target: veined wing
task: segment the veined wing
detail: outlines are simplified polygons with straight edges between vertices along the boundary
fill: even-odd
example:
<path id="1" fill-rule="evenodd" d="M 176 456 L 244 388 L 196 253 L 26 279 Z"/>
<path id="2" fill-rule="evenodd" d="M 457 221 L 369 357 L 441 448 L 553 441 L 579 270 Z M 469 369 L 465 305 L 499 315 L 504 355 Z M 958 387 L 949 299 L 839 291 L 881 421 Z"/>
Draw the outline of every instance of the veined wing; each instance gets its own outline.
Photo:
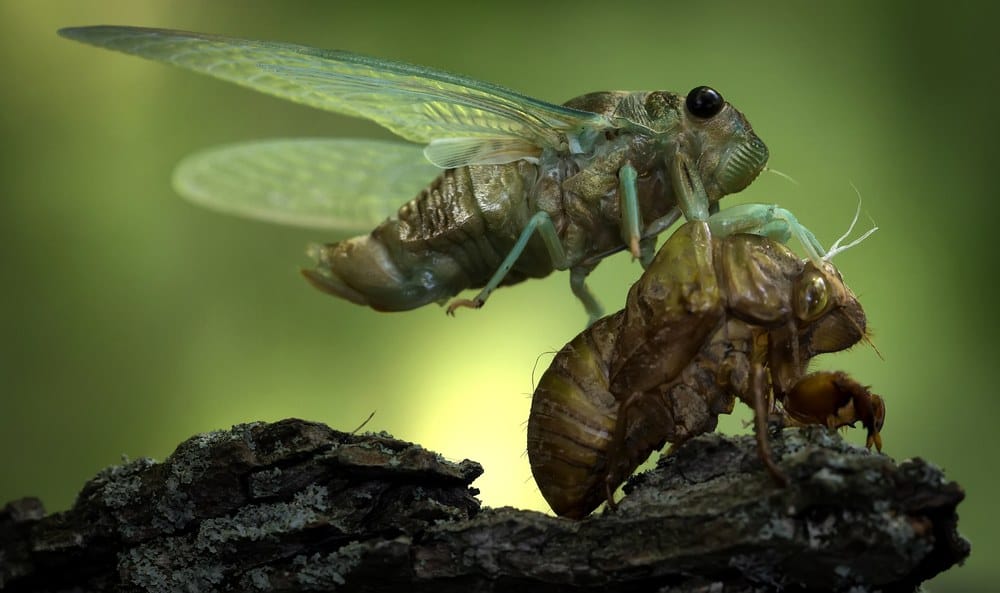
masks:
<path id="1" fill-rule="evenodd" d="M 519 140 L 526 147 L 572 147 L 579 141 L 578 134 L 612 126 L 605 116 L 543 102 L 495 85 L 433 69 L 336 50 L 323 50 L 299 45 L 236 39 L 204 34 L 168 30 L 110 26 L 60 29 L 60 35 L 79 41 L 176 65 L 296 102 L 330 111 L 371 119 L 408 140 L 426 144 L 445 139 L 481 138 L 494 141 Z M 490 162 L 497 162 L 496 156 L 464 150 Z M 511 156 L 511 142 L 500 142 L 506 155 Z"/>
<path id="2" fill-rule="evenodd" d="M 414 197 L 440 173 L 440 169 L 425 160 L 419 146 L 399 142 L 351 139 L 278 139 L 217 147 L 190 155 L 179 164 L 174 174 L 174 186 L 179 193 L 189 200 L 212 209 L 256 219 L 296 226 L 358 232 L 365 232 L 395 213 L 406 201 Z"/>

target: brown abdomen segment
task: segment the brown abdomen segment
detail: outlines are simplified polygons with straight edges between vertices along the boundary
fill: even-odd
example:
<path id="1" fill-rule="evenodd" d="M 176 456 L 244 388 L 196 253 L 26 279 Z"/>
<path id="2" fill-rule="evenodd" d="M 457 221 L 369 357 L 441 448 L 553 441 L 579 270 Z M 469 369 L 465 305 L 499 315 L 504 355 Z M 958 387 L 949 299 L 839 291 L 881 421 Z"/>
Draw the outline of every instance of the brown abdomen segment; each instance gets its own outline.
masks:
<path id="1" fill-rule="evenodd" d="M 469 167 L 446 170 L 418 196 L 400 208 L 395 218 L 385 221 L 368 234 L 315 248 L 312 254 L 317 260 L 316 269 L 303 271 L 307 279 L 320 290 L 381 311 L 401 311 L 444 300 L 465 289 L 483 287 L 509 251 L 530 214 L 527 204 L 528 193 L 537 175 L 537 169 L 531 164 L 519 162 L 505 165 Z M 545 275 L 553 269 L 547 257 L 539 270 L 537 249 L 527 251 L 502 284 L 513 284 L 529 275 Z"/>
<path id="2" fill-rule="evenodd" d="M 532 473 L 543 496 L 557 515 L 581 519 L 606 499 L 603 488 L 607 454 L 614 434 L 617 418 L 618 402 L 608 390 L 608 359 L 613 351 L 621 320 L 621 315 L 613 315 L 600 320 L 569 343 L 559 352 L 539 381 L 534 393 L 527 428 L 527 450 Z"/>
<path id="3" fill-rule="evenodd" d="M 545 499 L 557 515 L 581 519 L 599 506 L 652 452 L 661 449 L 666 442 L 677 443 L 715 428 L 718 414 L 731 412 L 734 401 L 732 390 L 723 384 L 737 367 L 745 366 L 746 356 L 740 346 L 717 348 L 714 340 L 678 375 L 634 397 L 609 391 L 609 362 L 618 348 L 623 315 L 619 313 L 602 319 L 579 335 L 559 352 L 539 382 L 534 394 L 528 424 L 528 456 L 535 480 Z M 618 422 L 623 422 L 622 434 L 615 440 Z M 725 378 L 719 374 L 721 368 L 731 369 Z"/>

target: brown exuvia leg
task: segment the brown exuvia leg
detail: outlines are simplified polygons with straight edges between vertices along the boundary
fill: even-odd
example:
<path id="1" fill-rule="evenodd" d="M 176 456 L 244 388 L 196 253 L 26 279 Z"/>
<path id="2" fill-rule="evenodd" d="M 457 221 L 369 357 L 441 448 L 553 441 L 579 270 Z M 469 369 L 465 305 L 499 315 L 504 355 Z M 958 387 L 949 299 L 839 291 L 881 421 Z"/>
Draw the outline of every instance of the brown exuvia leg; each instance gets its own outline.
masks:
<path id="1" fill-rule="evenodd" d="M 770 475 L 779 486 L 787 486 L 788 479 L 774 461 L 768 439 L 769 400 L 767 396 L 768 392 L 765 369 L 760 365 L 754 365 L 752 369 L 751 385 L 754 408 L 756 438 L 759 457 Z"/>
<path id="2" fill-rule="evenodd" d="M 607 502 L 607 507 L 612 510 L 616 509 L 617 505 L 613 499 L 614 493 L 623 477 L 619 475 L 617 470 L 621 464 L 626 462 L 628 456 L 625 450 L 629 411 L 634 407 L 643 395 L 640 393 L 633 393 L 620 404 L 616 421 L 615 429 L 606 458 L 606 466 L 604 479 Z"/>

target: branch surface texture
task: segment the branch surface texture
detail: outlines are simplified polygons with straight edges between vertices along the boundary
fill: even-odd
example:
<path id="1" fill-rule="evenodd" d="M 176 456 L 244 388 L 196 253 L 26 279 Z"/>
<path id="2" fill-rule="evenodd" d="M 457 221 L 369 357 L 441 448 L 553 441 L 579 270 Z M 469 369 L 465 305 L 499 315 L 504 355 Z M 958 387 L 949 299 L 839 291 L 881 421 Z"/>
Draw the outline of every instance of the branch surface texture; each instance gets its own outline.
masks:
<path id="1" fill-rule="evenodd" d="M 191 437 L 161 464 L 144 458 L 106 469 L 86 484 L 70 511 L 47 515 L 37 499 L 27 498 L 9 503 L 0 512 L 0 590 L 14 592 L 154 592 L 431 591 L 439 593 L 604 591 L 729 593 L 774 591 L 913 592 L 923 581 L 964 560 L 970 545 L 958 534 L 956 508 L 965 495 L 934 466 L 918 458 L 900 463 L 846 443 L 837 435 L 819 427 L 784 430 L 771 441 L 791 486 L 779 489 L 760 465 L 753 436 L 702 435 L 664 457 L 656 469 L 631 479 L 618 511 L 575 521 L 510 508 L 481 509 L 470 483 L 484 471 L 475 461 L 450 462 L 418 446 L 381 434 L 352 435 L 315 423 L 292 419 L 271 424 L 255 423 Z"/>

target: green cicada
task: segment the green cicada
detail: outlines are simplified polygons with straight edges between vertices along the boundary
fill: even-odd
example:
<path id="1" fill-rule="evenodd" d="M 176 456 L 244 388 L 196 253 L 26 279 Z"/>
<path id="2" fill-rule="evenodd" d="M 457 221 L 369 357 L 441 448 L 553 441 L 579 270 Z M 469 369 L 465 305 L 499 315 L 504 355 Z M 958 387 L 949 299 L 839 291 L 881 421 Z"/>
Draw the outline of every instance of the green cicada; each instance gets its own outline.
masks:
<path id="1" fill-rule="evenodd" d="M 211 208 L 274 222 L 355 232 L 373 230 L 346 240 L 310 248 L 316 267 L 302 272 L 317 289 L 381 311 L 400 311 L 450 299 L 466 288 L 482 288 L 474 299 L 453 301 L 450 307 L 482 305 L 494 288 L 568 269 L 572 291 L 582 301 L 592 322 L 601 316 L 601 308 L 585 284 L 586 277 L 607 254 L 626 249 L 645 263 L 652 259 L 657 234 L 680 217 L 705 221 L 722 196 L 745 189 L 763 169 L 769 152 L 742 114 L 712 88 L 697 87 L 685 96 L 669 92 L 595 92 L 555 105 L 483 82 L 427 68 L 345 52 L 160 29 L 96 26 L 60 30 L 65 37 L 190 69 L 309 106 L 373 120 L 411 143 L 348 139 L 301 139 L 254 142 L 208 150 L 185 159 L 175 173 L 175 186 L 183 196 Z M 765 230 L 775 208 L 767 208 L 733 224 Z"/>

